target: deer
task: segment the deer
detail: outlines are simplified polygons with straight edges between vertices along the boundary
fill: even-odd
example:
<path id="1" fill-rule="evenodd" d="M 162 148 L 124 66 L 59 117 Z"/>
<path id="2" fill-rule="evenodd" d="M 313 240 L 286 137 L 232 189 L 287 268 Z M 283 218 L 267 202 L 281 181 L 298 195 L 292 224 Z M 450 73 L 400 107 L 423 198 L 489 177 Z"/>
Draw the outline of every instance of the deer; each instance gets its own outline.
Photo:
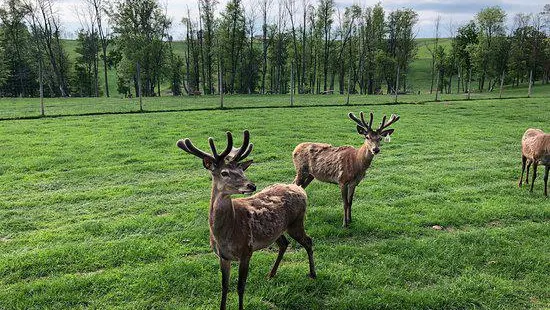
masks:
<path id="1" fill-rule="evenodd" d="M 532 163 L 533 167 L 533 174 L 531 183 L 530 192 L 533 192 L 534 185 L 537 174 L 537 166 L 540 164 L 545 166 L 545 171 L 543 179 L 544 181 L 544 195 L 548 198 L 547 188 L 550 166 L 550 134 L 545 133 L 539 129 L 528 128 L 522 138 L 522 170 L 519 182 L 519 187 L 522 187 L 523 175 L 527 164 L 526 184 L 529 184 L 529 169 Z"/>
<path id="2" fill-rule="evenodd" d="M 253 252 L 267 247 L 275 242 L 278 247 L 278 255 L 269 274 L 270 278 L 274 277 L 289 243 L 284 234 L 285 232 L 305 248 L 309 261 L 309 277 L 315 280 L 316 274 L 313 257 L 312 240 L 306 233 L 304 229 L 304 221 L 306 212 L 307 196 L 304 189 L 294 184 L 274 184 L 251 196 L 239 198 L 231 198 L 235 194 L 251 194 L 256 190 L 256 186 L 245 176 L 244 171 L 252 164 L 252 160 L 242 161 L 252 152 L 253 144 L 249 142 L 249 132 L 245 129 L 243 143 L 240 148 L 233 148 L 233 138 L 231 132 L 227 132 L 227 146 L 223 152 L 218 154 L 213 138 L 208 139 L 212 154 L 196 148 L 188 138 L 177 141 L 177 146 L 186 152 L 201 159 L 204 167 L 212 174 L 212 186 L 209 212 L 210 244 L 214 252 L 218 256 L 222 277 L 222 293 L 220 309 L 226 309 L 226 305 L 230 274 L 231 261 L 238 261 L 239 267 L 238 287 L 239 309 L 243 309 L 243 302 L 245 287 L 249 269 L 249 263 Z"/>
<path id="3" fill-rule="evenodd" d="M 367 170 L 370 166 L 374 156 L 380 152 L 380 143 L 383 138 L 389 138 L 395 129 L 385 129 L 399 120 L 399 116 L 392 114 L 387 124 L 385 114 L 380 125 L 377 129 L 372 129 L 373 113 L 370 113 L 370 121 L 366 123 L 363 112 L 360 112 L 360 119 L 350 112 L 347 116 L 356 123 L 357 132 L 365 138 L 362 147 L 345 146 L 335 147 L 329 144 L 305 142 L 297 145 L 293 153 L 293 160 L 296 171 L 294 183 L 304 188 L 315 178 L 323 182 L 338 184 L 340 188 L 344 209 L 343 227 L 348 227 L 352 220 L 352 202 L 356 187 L 364 177 Z"/>

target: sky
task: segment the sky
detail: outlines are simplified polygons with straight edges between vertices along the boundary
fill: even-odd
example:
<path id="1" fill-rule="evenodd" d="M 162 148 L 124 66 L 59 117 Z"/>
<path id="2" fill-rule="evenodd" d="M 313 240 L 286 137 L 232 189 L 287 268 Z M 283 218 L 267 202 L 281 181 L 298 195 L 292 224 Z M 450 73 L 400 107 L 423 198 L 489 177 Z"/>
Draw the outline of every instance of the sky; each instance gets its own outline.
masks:
<path id="1" fill-rule="evenodd" d="M 494 0 L 485 1 L 473 0 L 421 0 L 415 1 L 395 0 L 380 1 L 385 10 L 390 11 L 405 8 L 411 8 L 419 14 L 419 21 L 415 29 L 418 38 L 427 38 L 434 37 L 434 22 L 437 16 L 441 17 L 440 29 L 441 37 L 449 37 L 452 30 L 474 18 L 475 14 L 485 7 L 499 5 L 507 12 L 509 28 L 513 26 L 513 17 L 518 13 L 539 13 L 548 2 L 539 0 L 504 0 L 500 1 Z M 180 40 L 184 38 L 185 29 L 181 23 L 182 17 L 186 16 L 188 7 L 191 17 L 198 17 L 197 0 L 159 0 L 162 6 L 166 7 L 168 16 L 173 20 L 171 33 L 175 40 Z M 78 17 L 79 6 L 85 1 L 79 0 L 57 0 L 57 10 L 60 14 L 66 37 L 74 38 L 75 31 L 82 27 Z M 361 7 L 372 6 L 379 2 L 378 0 L 335 0 L 336 6 L 342 10 L 346 7 L 358 3 Z M 260 0 L 242 0 L 245 8 L 255 7 Z M 228 0 L 219 0 L 218 11 L 223 9 Z M 272 5 L 273 17 L 277 13 L 277 5 Z M 312 4 L 318 0 L 307 0 Z M 273 0 L 274 4 L 280 0 Z M 299 4 L 303 0 L 296 0 Z"/>

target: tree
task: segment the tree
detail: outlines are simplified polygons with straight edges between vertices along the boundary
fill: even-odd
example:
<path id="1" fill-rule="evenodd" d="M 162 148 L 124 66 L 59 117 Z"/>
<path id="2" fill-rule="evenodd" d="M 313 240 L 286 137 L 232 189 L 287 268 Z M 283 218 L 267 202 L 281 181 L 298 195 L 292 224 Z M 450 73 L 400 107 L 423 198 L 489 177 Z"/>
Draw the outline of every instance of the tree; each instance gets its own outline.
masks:
<path id="1" fill-rule="evenodd" d="M 145 96 L 155 96 L 155 86 L 160 86 L 160 70 L 165 54 L 163 50 L 163 46 L 167 37 L 167 30 L 170 26 L 171 22 L 161 8 L 156 0 L 119 0 L 113 3 L 114 7 L 110 10 L 112 13 L 110 17 L 113 25 L 113 34 L 117 37 L 115 42 L 122 54 L 123 60 L 119 62 L 117 68 L 118 82 L 123 89 L 133 82 L 136 93 L 137 95 L 138 87 L 136 65 L 139 64 L 141 71 L 141 83 L 144 87 L 141 92 Z"/>
<path id="2" fill-rule="evenodd" d="M 98 96 L 97 58 L 99 45 L 97 33 L 83 30 L 79 30 L 77 38 L 77 46 L 75 51 L 78 55 L 75 60 L 74 93 L 81 97 L 88 96 Z"/>
<path id="3" fill-rule="evenodd" d="M 109 43 L 109 35 L 107 31 L 107 27 L 103 27 L 106 22 L 104 13 L 106 9 L 106 5 L 105 0 L 86 0 L 88 5 L 91 9 L 92 17 L 95 19 L 97 30 L 98 39 L 101 46 L 102 54 L 103 69 L 104 73 L 105 90 L 105 94 L 108 98 L 110 95 L 109 89 L 108 74 L 108 59 L 107 50 Z"/>
<path id="4" fill-rule="evenodd" d="M 506 14 L 499 6 L 493 6 L 482 10 L 476 14 L 476 21 L 479 32 L 479 41 L 476 53 L 477 63 L 480 73 L 479 88 L 480 92 L 484 90 L 485 84 L 487 78 L 491 79 L 500 76 L 494 65 L 499 61 L 497 58 L 498 54 L 493 46 L 497 37 L 505 36 L 505 24 Z"/>
<path id="5" fill-rule="evenodd" d="M 19 0 L 7 0 L 0 9 L 0 18 L 1 22 L 0 35 L 0 46 L 3 52 L 3 64 L 6 66 L 1 69 L 5 80 L 1 88 L 1 92 L 3 96 L 14 96 L 24 97 L 37 95 L 38 83 L 37 85 L 38 68 L 32 43 L 32 36 L 28 29 L 24 19 L 28 12 L 23 3 Z"/>
<path id="6" fill-rule="evenodd" d="M 220 14 L 222 15 L 218 31 L 219 41 L 219 50 L 221 54 L 223 64 L 222 73 L 229 72 L 229 76 L 222 79 L 229 82 L 222 88 L 229 93 L 234 93 L 236 89 L 235 85 L 237 81 L 239 67 L 246 40 L 245 20 L 244 11 L 241 4 L 241 0 L 232 0 L 227 3 L 225 10 Z"/>

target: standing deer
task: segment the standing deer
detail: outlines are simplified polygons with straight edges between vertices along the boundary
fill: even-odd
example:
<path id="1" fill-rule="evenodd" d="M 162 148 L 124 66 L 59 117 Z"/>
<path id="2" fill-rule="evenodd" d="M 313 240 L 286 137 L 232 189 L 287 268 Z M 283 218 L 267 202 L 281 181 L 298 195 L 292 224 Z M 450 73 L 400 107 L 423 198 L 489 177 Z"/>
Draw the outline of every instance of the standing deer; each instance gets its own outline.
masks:
<path id="1" fill-rule="evenodd" d="M 542 130 L 529 128 L 527 129 L 522 138 L 522 171 L 518 186 L 522 187 L 523 175 L 527 164 L 526 184 L 529 184 L 528 178 L 530 165 L 533 164 L 533 175 L 531 183 L 530 191 L 533 192 L 534 183 L 537 176 L 537 166 L 540 164 L 545 166 L 544 181 L 544 195 L 548 197 L 547 190 L 547 185 L 550 167 L 550 134 L 545 134 Z"/>
<path id="2" fill-rule="evenodd" d="M 333 183 L 338 184 L 340 188 L 344 206 L 344 213 L 343 226 L 347 227 L 352 220 L 351 213 L 352 203 L 354 192 L 356 187 L 363 178 L 373 159 L 374 155 L 380 152 L 380 142 L 383 137 L 388 137 L 393 133 L 394 129 L 385 129 L 400 119 L 399 116 L 393 115 L 386 124 L 386 116 L 384 115 L 382 122 L 376 130 L 372 130 L 373 112 L 370 113 L 370 119 L 369 123 L 365 122 L 364 115 L 361 111 L 359 120 L 352 112 L 347 115 L 357 123 L 357 132 L 365 137 L 363 145 L 359 148 L 348 146 L 334 147 L 328 144 L 320 143 L 302 143 L 297 146 L 293 153 L 293 160 L 296 171 L 296 176 L 294 183 L 305 188 L 315 178 L 323 182 Z"/>
<path id="3" fill-rule="evenodd" d="M 249 266 L 249 262 L 253 252 L 266 247 L 276 241 L 279 248 L 278 256 L 268 276 L 274 277 L 289 243 L 283 233 L 286 232 L 306 249 L 309 259 L 310 277 L 315 279 L 316 275 L 314 264 L 312 246 L 312 240 L 306 233 L 304 229 L 304 219 L 306 211 L 307 196 L 304 190 L 296 185 L 275 184 L 250 197 L 231 199 L 232 194 L 250 194 L 256 190 L 256 186 L 246 178 L 244 171 L 251 165 L 252 161 L 239 162 L 248 156 L 252 150 L 254 144 L 249 144 L 249 131 L 244 131 L 243 145 L 239 148 L 233 148 L 233 140 L 231 132 L 227 132 L 227 147 L 222 153 L 218 154 L 212 138 L 208 139 L 212 153 L 211 155 L 195 147 L 188 138 L 177 141 L 177 146 L 186 152 L 202 159 L 203 165 L 212 174 L 212 187 L 209 216 L 210 236 L 210 244 L 216 254 L 220 259 L 220 264 L 222 276 L 222 296 L 220 309 L 226 309 L 226 304 L 230 273 L 231 261 L 239 261 L 239 276 L 238 283 L 239 309 L 243 309 L 243 298 Z"/>

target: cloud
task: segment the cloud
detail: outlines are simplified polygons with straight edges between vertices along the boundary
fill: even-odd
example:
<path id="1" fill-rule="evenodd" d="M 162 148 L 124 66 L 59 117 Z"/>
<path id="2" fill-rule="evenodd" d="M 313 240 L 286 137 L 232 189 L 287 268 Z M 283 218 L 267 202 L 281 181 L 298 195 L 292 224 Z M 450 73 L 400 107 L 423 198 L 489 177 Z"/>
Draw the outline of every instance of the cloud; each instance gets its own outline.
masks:
<path id="1" fill-rule="evenodd" d="M 441 1 L 431 0 L 410 1 L 402 0 L 387 0 L 381 4 L 386 11 L 390 11 L 403 8 L 411 8 L 419 14 L 419 22 L 417 26 L 417 37 L 433 37 L 434 22 L 437 16 L 441 16 L 441 24 L 445 25 L 442 30 L 443 37 L 448 35 L 443 29 L 448 28 L 451 23 L 457 25 L 463 24 L 474 18 L 475 14 L 484 8 L 497 5 L 502 7 L 507 13 L 510 27 L 514 16 L 518 13 L 536 13 L 541 11 L 546 2 L 539 0 L 526 1 L 522 0 L 491 0 L 487 1 L 465 0 L 445 0 Z M 187 16 L 188 9 L 192 19 L 198 16 L 197 0 L 160 0 L 161 6 L 166 6 L 168 15 L 172 20 L 171 32 L 176 41 L 184 38 L 184 28 L 181 22 L 182 17 Z M 57 7 L 67 33 L 75 33 L 80 27 L 77 11 L 77 7 L 83 5 L 83 0 L 58 0 Z M 356 4 L 364 7 L 377 5 L 378 0 L 335 0 L 337 6 L 341 8 Z M 258 4 L 257 0 L 244 0 L 243 4 L 246 9 Z M 228 0 L 220 0 L 217 6 L 217 12 L 223 10 Z M 273 0 L 271 14 L 275 16 L 277 9 L 277 0 Z M 309 0 L 313 5 L 317 0 Z"/>

